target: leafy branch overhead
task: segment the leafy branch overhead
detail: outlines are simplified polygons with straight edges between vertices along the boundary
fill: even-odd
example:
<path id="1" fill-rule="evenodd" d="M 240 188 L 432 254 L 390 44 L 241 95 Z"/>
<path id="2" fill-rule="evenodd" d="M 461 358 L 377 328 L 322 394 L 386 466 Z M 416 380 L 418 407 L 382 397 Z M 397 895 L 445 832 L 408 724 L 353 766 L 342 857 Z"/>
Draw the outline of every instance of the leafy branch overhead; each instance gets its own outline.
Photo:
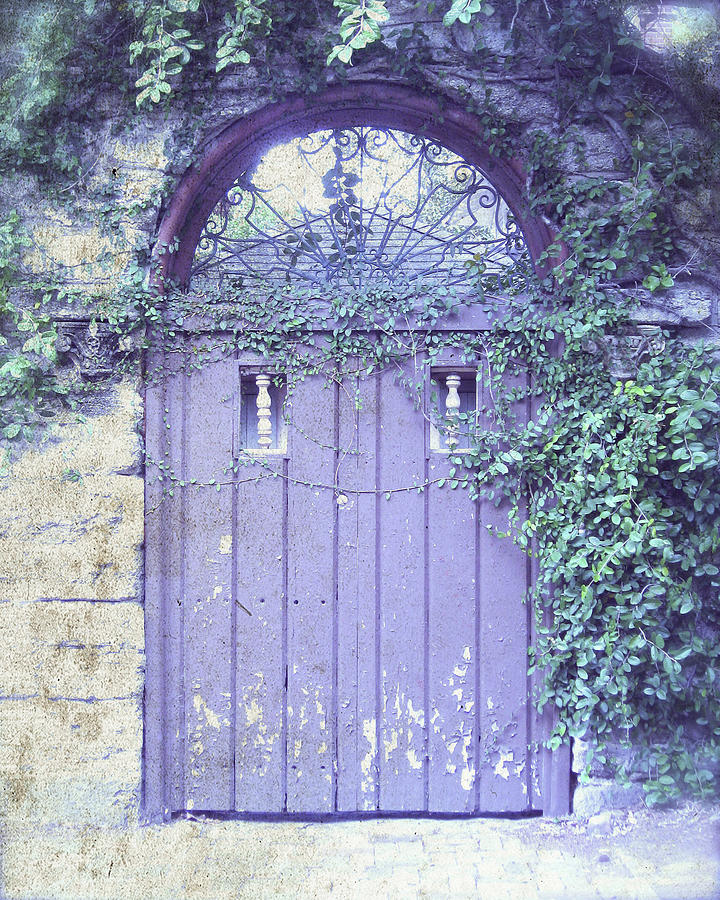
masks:
<path id="1" fill-rule="evenodd" d="M 140 57 L 147 57 L 150 65 L 134 83 L 140 90 L 135 100 L 139 107 L 148 100 L 156 103 L 171 92 L 170 78 L 181 73 L 182 69 L 190 61 L 191 51 L 203 49 L 203 42 L 193 37 L 191 31 L 184 26 L 186 13 L 197 13 L 200 0 L 168 0 L 160 4 L 153 3 L 146 6 L 141 13 L 142 27 L 140 39 L 132 42 L 129 47 L 130 63 L 134 62 Z"/>
<path id="2" fill-rule="evenodd" d="M 250 62 L 251 56 L 249 51 L 254 37 L 258 34 L 268 34 L 272 26 L 272 19 L 266 10 L 266 0 L 235 0 L 235 9 L 234 16 L 230 13 L 226 13 L 224 20 L 226 30 L 219 37 L 217 47 L 217 58 L 216 71 L 220 71 L 230 64 L 246 64 Z"/>
<path id="3" fill-rule="evenodd" d="M 381 38 L 381 25 L 389 19 L 389 13 L 386 7 L 386 0 L 333 0 L 335 6 L 343 17 L 339 31 L 341 42 L 335 45 L 328 56 L 327 61 L 328 65 L 336 58 L 345 63 L 350 63 L 354 51 L 365 47 Z"/>
<path id="4" fill-rule="evenodd" d="M 480 13 L 490 17 L 495 12 L 493 5 L 485 0 L 452 0 L 451 8 L 444 14 L 443 23 L 447 28 L 457 21 L 463 24 L 469 24 L 473 16 Z"/>

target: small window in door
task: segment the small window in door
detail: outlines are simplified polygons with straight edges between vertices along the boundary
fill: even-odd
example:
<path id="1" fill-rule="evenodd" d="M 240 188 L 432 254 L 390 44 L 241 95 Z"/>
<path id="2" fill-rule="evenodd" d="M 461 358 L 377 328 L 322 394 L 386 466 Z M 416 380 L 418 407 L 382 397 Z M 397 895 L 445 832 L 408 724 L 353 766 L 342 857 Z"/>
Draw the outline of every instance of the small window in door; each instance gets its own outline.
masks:
<path id="1" fill-rule="evenodd" d="M 431 372 L 430 395 L 431 402 L 430 451 L 451 452 L 466 450 L 470 447 L 472 434 L 475 428 L 477 411 L 477 374 L 475 370 L 450 369 L 439 369 L 433 368 Z"/>
<path id="2" fill-rule="evenodd" d="M 243 370 L 240 377 L 241 388 L 240 395 L 240 447 L 243 451 L 255 454 L 264 453 L 284 453 L 287 446 L 287 427 L 284 415 L 284 406 L 286 394 L 285 386 L 278 377 L 266 371 L 258 370 Z"/>

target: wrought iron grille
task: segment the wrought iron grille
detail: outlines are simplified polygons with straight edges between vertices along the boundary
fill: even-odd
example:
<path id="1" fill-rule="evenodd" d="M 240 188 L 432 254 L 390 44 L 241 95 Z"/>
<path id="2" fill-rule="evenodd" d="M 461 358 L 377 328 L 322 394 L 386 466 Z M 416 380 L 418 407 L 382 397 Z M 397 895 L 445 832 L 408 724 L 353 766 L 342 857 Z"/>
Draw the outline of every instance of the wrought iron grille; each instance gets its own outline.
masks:
<path id="1" fill-rule="evenodd" d="M 339 130 L 319 131 L 274 147 L 266 153 L 254 171 L 243 172 L 210 215 L 197 246 L 191 275 L 195 288 L 209 282 L 220 288 L 226 283 L 246 287 L 293 282 L 303 284 L 346 283 L 356 288 L 372 280 L 432 283 L 461 286 L 479 274 L 505 285 L 523 278 L 530 264 L 524 236 L 503 199 L 482 170 L 432 140 L 397 130 L 355 126 Z"/>

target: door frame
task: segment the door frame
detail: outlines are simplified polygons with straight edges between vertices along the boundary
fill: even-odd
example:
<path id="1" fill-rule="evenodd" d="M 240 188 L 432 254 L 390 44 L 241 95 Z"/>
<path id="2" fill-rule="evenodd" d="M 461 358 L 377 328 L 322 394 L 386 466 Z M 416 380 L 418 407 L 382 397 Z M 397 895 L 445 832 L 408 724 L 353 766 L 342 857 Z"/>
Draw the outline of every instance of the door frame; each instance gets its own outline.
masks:
<path id="1" fill-rule="evenodd" d="M 496 158 L 483 143 L 484 127 L 480 120 L 448 98 L 419 93 L 401 85 L 372 81 L 360 81 L 344 86 L 335 86 L 311 99 L 295 95 L 230 123 L 199 149 L 200 160 L 182 176 L 160 224 L 153 255 L 154 287 L 160 298 L 169 282 L 186 286 L 197 242 L 212 209 L 239 175 L 274 144 L 317 130 L 364 125 L 402 130 L 427 136 L 483 169 L 516 218 L 534 264 L 556 236 L 548 223 L 531 215 L 525 193 L 526 177 L 521 162 Z M 145 821 L 154 822 L 170 819 L 169 789 L 172 770 L 173 742 L 167 740 L 173 700 L 168 695 L 169 673 L 178 663 L 177 636 L 172 633 L 166 572 L 177 523 L 166 517 L 149 516 L 162 498 L 162 486 L 145 478 L 145 612 L 146 666 L 142 776 L 142 807 Z M 181 409 L 177 394 L 183 379 L 168 377 L 160 387 L 149 384 L 145 394 L 145 430 L 147 453 L 161 460 L 169 447 L 169 428 L 182 428 L 181 416 L 167 423 L 166 409 Z M 567 815 L 570 802 L 570 749 L 565 744 L 556 751 L 541 747 L 543 815 Z M 145 375 L 159 365 L 172 373 L 173 354 L 156 342 L 145 361 Z M 557 714 L 547 706 L 541 717 L 546 735 L 551 731 Z"/>

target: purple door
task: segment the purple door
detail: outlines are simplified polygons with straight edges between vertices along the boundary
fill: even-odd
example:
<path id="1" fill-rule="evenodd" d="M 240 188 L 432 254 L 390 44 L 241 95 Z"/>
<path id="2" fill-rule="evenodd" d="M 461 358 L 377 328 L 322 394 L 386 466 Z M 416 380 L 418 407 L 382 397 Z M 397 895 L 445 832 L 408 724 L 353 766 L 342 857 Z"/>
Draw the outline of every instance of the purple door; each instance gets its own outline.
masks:
<path id="1" fill-rule="evenodd" d="M 504 525 L 502 511 L 451 486 L 448 444 L 462 453 L 463 429 L 444 431 L 431 423 L 430 408 L 472 411 L 485 388 L 473 368 L 448 358 L 429 371 L 419 409 L 393 372 L 335 382 L 310 376 L 289 391 L 268 379 L 268 362 L 256 356 L 219 353 L 199 368 L 191 365 L 193 346 L 208 343 L 198 336 L 187 339 L 186 351 L 155 358 L 168 373 L 148 390 L 147 585 L 148 663 L 146 735 L 146 805 L 167 814 L 188 809 L 246 814 L 313 815 L 391 812 L 465 814 L 549 808 L 550 766 L 544 753 L 527 749 L 544 734 L 530 703 L 527 653 L 531 624 L 524 598 L 530 575 L 528 560 L 510 541 L 493 537 L 489 528 Z"/>

